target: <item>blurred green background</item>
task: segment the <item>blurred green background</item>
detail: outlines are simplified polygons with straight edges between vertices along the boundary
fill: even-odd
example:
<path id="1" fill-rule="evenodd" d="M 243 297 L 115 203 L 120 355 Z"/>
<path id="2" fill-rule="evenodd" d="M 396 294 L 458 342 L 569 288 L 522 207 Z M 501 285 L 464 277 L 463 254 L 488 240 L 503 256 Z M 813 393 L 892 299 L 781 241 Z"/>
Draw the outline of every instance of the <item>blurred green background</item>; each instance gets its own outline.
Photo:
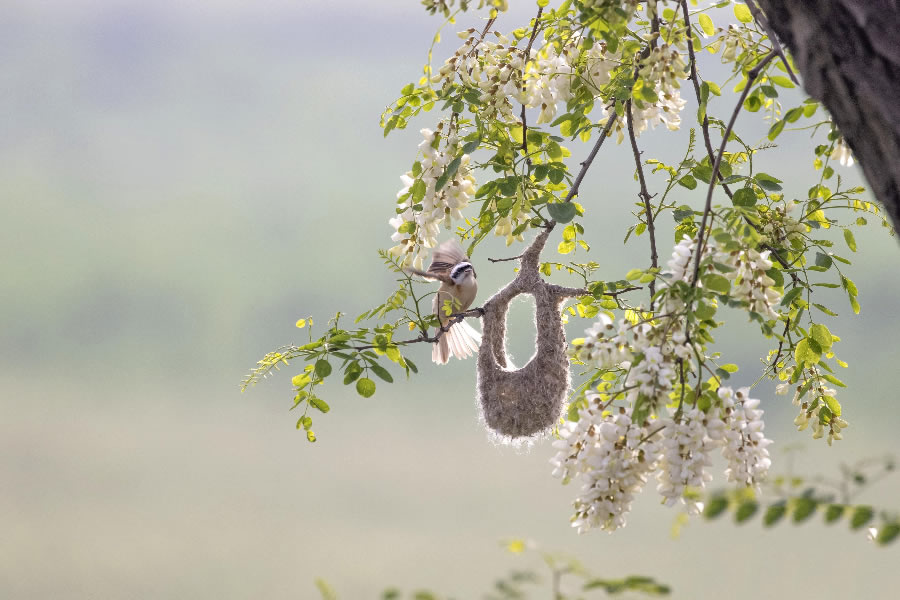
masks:
<path id="1" fill-rule="evenodd" d="M 498 575 L 528 562 L 500 551 L 497 540 L 520 535 L 581 556 L 599 576 L 646 573 L 675 586 L 675 598 L 881 597 L 898 584 L 899 546 L 878 550 L 860 535 L 818 524 L 775 528 L 694 521 L 676 541 L 669 534 L 676 512 L 659 506 L 651 482 L 622 532 L 577 536 L 567 525 L 574 492 L 550 477 L 548 441 L 518 450 L 492 444 L 476 419 L 472 360 L 434 369 L 424 345 L 413 353 L 423 375 L 380 390 L 368 401 L 333 381 L 323 392 L 333 411 L 316 419 L 317 444 L 295 431 L 288 371 L 242 395 L 237 388 L 244 373 L 270 348 L 302 338 L 293 321 L 311 314 L 322 325 L 336 309 L 355 315 L 381 300 L 395 284 L 374 250 L 388 247 L 393 199 L 415 154 L 419 128 L 434 126 L 435 113 L 384 141 L 377 122 L 381 111 L 408 81 L 417 80 L 438 22 L 413 1 L 290 2 L 77 0 L 3 2 L 0 21 L 0 415 L 0 598 L 314 598 L 313 578 L 326 577 L 346 599 L 373 597 L 387 584 L 438 589 L 461 598 L 476 598 Z M 857 234 L 862 257 L 849 271 L 861 290 L 862 315 L 853 316 L 845 299 L 836 293 L 838 354 L 850 363 L 841 397 L 851 428 L 833 449 L 793 431 L 794 406 L 760 385 L 778 471 L 782 447 L 799 442 L 807 447 L 797 466 L 828 474 L 841 462 L 898 450 L 895 410 L 900 251 L 895 240 L 873 225 Z M 636 194 L 630 151 L 608 145 L 581 190 L 593 258 L 606 265 L 601 275 L 612 280 L 647 261 L 646 236 L 621 244 Z M 809 140 L 797 133 L 760 159 L 797 195 L 814 183 Z M 719 335 L 725 355 L 742 366 L 734 384 L 748 384 L 757 377 L 763 343 L 738 314 L 737 322 Z M 510 278 L 512 266 L 482 258 L 513 254 L 493 240 L 476 255 L 483 298 Z M 513 313 L 512 349 L 519 358 L 530 355 L 529 304 L 521 300 Z M 647 155 L 676 160 L 683 152 L 661 131 L 641 138 Z M 900 485 L 889 480 L 860 500 L 897 509 Z M 534 3 L 524 2 L 498 23 L 506 31 L 522 25 Z M 478 23 L 470 16 L 447 30 L 438 61 L 456 48 L 454 32 Z M 732 104 L 725 98 L 710 109 L 722 115 Z M 572 143 L 574 165 L 588 149 Z M 667 258 L 672 234 L 664 233 L 661 254 Z"/>

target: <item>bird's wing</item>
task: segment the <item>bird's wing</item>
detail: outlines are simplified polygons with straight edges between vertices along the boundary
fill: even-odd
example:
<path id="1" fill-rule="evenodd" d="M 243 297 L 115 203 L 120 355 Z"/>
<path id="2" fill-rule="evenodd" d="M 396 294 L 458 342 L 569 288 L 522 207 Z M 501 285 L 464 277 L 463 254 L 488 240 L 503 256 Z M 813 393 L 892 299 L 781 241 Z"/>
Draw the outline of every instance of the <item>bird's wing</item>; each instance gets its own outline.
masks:
<path id="1" fill-rule="evenodd" d="M 425 272 L 411 267 L 407 267 L 402 270 L 410 274 L 419 276 L 428 279 L 440 281 L 446 283 L 452 283 L 449 276 L 450 270 L 435 272 Z"/>
<path id="2" fill-rule="evenodd" d="M 458 241 L 453 237 L 436 248 L 433 253 L 431 265 L 429 267 L 428 272 L 436 274 L 443 274 L 448 275 L 454 266 L 461 262 L 468 261 L 468 258 Z"/>

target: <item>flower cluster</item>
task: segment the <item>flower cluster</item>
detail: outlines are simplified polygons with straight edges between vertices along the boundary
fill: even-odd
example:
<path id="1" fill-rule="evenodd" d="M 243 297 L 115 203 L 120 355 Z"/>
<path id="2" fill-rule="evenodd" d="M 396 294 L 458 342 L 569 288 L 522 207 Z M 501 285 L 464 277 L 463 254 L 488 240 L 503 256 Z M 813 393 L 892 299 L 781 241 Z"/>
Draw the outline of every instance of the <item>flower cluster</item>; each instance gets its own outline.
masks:
<path id="1" fill-rule="evenodd" d="M 566 422 L 559 430 L 560 439 L 553 443 L 558 452 L 551 461 L 554 476 L 566 483 L 577 479 L 583 484 L 574 503 L 575 511 L 571 524 L 581 532 L 596 527 L 610 531 L 623 526 L 634 498 L 653 473 L 657 473 L 658 491 L 669 506 L 682 501 L 694 515 L 704 508 L 688 491 L 705 487 L 711 478 L 712 453 L 719 448 L 727 462 L 726 475 L 728 480 L 747 486 L 757 486 L 766 477 L 770 463 L 767 447 L 772 442 L 763 436 L 762 411 L 758 408 L 759 400 L 750 398 L 747 387 L 736 390 L 725 387 L 718 390 L 719 402 L 705 411 L 695 406 L 662 419 L 650 418 L 641 423 L 635 423 L 630 412 L 623 408 L 609 410 L 599 395 L 589 394 L 587 407 L 579 410 L 579 420 Z"/>
<path id="2" fill-rule="evenodd" d="M 598 41 L 584 53 L 585 61 L 585 77 L 594 88 L 595 92 L 599 92 L 603 87 L 611 81 L 611 72 L 621 64 L 621 48 L 614 52 L 610 52 L 605 41 Z"/>
<path id="3" fill-rule="evenodd" d="M 582 487 L 574 503 L 575 509 L 572 525 L 581 533 L 595 526 L 610 531 L 625 526 L 625 517 L 630 510 L 634 497 L 642 488 L 655 468 L 659 451 L 657 442 L 652 439 L 652 426 L 648 423 L 634 423 L 625 409 L 620 409 L 615 415 L 604 414 L 598 398 L 594 397 L 589 401 L 589 407 L 580 412 L 580 421 L 570 421 L 560 428 L 560 439 L 553 443 L 559 452 L 551 462 L 554 466 L 553 476 L 562 478 L 565 484 L 573 478 L 580 478 Z"/>
<path id="4" fill-rule="evenodd" d="M 775 281 L 765 273 L 774 265 L 769 259 L 770 251 L 759 252 L 751 247 L 729 252 L 721 251 L 717 252 L 715 260 L 733 269 L 723 274 L 733 282 L 731 296 L 738 300 L 746 302 L 750 311 L 758 313 L 772 320 L 778 319 L 778 315 L 773 309 L 781 300 L 781 294 L 773 286 Z"/>
<path id="5" fill-rule="evenodd" d="M 826 428 L 828 433 L 827 442 L 830 446 L 836 440 L 842 440 L 842 430 L 850 424 L 840 417 L 829 412 L 824 414 L 822 409 L 827 407 L 828 399 L 836 397 L 836 390 L 822 384 L 817 371 L 813 370 L 813 376 L 818 383 L 811 386 L 811 390 L 817 398 L 811 403 L 802 400 L 800 391 L 803 386 L 798 387 L 793 399 L 793 404 L 800 407 L 801 411 L 794 421 L 798 431 L 804 431 L 812 422 L 813 428 L 813 439 L 819 439 L 825 436 Z"/>
<path id="6" fill-rule="evenodd" d="M 835 141 L 834 147 L 830 155 L 831 159 L 837 159 L 842 166 L 852 166 L 854 163 L 854 159 L 851 151 L 849 147 L 842 136 Z"/>
<path id="7" fill-rule="evenodd" d="M 748 486 L 757 487 L 766 476 L 771 463 L 767 447 L 772 442 L 764 436 L 763 412 L 759 407 L 760 400 L 749 398 L 749 388 L 741 388 L 735 391 L 727 387 L 720 387 L 717 392 L 721 401 L 724 422 L 722 455 L 729 462 L 725 472 L 727 480 Z"/>
<path id="8" fill-rule="evenodd" d="M 798 239 L 806 232 L 807 228 L 789 214 L 798 206 L 792 201 L 786 201 L 781 205 L 770 208 L 766 214 L 766 219 L 762 222 L 760 231 L 766 243 L 777 245 L 787 245 L 794 239 Z"/>
<path id="9" fill-rule="evenodd" d="M 568 101 L 571 97 L 571 83 L 574 69 L 571 65 L 573 56 L 577 56 L 577 49 L 572 45 L 565 46 L 559 54 L 553 44 L 546 44 L 538 53 L 533 52 L 525 71 L 522 93 L 517 96 L 517 100 L 529 108 L 540 108 L 537 124 L 552 122 L 557 112 L 557 103 Z"/>
<path id="10" fill-rule="evenodd" d="M 722 48 L 721 61 L 726 63 L 735 61 L 738 55 L 754 44 L 753 35 L 746 27 L 737 27 L 730 25 L 723 33 L 722 37 L 711 45 L 711 49 L 714 53 L 720 47 Z"/>
<path id="11" fill-rule="evenodd" d="M 766 272 L 773 267 L 769 250 L 760 252 L 750 247 L 727 247 L 711 239 L 707 239 L 701 260 L 712 257 L 712 264 L 707 264 L 707 270 L 721 269 L 723 276 L 732 281 L 731 297 L 747 304 L 750 311 L 758 313 L 769 319 L 777 319 L 778 315 L 773 308 L 781 301 L 781 293 L 773 287 L 775 282 Z M 669 281 L 691 281 L 697 240 L 682 238 L 673 249 L 672 257 L 667 263 Z M 797 223 L 782 213 L 781 223 L 785 229 L 779 231 L 784 237 L 788 237 L 798 231 L 790 221 Z M 670 309 L 677 308 L 678 304 L 674 298 L 666 298 Z"/>
<path id="12" fill-rule="evenodd" d="M 683 331 L 676 327 L 665 327 L 649 322 L 632 323 L 624 318 L 615 325 L 608 315 L 601 313 L 594 325 L 585 331 L 585 338 L 574 345 L 573 354 L 578 360 L 602 370 L 620 368 L 626 371 L 624 382 L 627 392 L 625 397 L 633 406 L 642 396 L 654 410 L 669 403 L 678 367 L 677 360 L 685 360 L 690 369 L 690 359 L 695 350 L 688 342 Z"/>
<path id="13" fill-rule="evenodd" d="M 400 177 L 405 185 L 398 194 L 398 215 L 388 221 L 395 229 L 392 240 L 399 243 L 390 250 L 393 255 L 402 257 L 401 263 L 421 269 L 428 249 L 436 246 L 440 222 L 449 227 L 452 219 L 462 219 L 461 213 L 475 193 L 475 181 L 469 167 L 469 157 L 465 154 L 460 155 L 459 141 L 453 128 L 448 133 L 444 150 L 440 149 L 442 122 L 437 132 L 427 129 L 420 130 L 425 139 L 418 145 L 423 157 L 420 162 L 422 169 L 417 178 L 412 171 Z M 438 190 L 437 183 L 450 163 L 458 156 L 460 161 L 455 173 Z"/>
<path id="14" fill-rule="evenodd" d="M 689 514 L 697 514 L 702 511 L 702 503 L 685 497 L 685 492 L 690 488 L 703 488 L 713 477 L 707 470 L 712 464 L 710 454 L 717 444 L 715 437 L 721 438 L 725 425 L 717 416 L 708 415 L 698 408 L 694 407 L 686 411 L 679 419 L 671 418 L 663 420 L 662 458 L 660 465 L 657 490 L 662 496 L 666 505 L 671 506 L 680 501 L 687 505 Z"/>
<path id="15" fill-rule="evenodd" d="M 539 50 L 532 48 L 527 55 L 524 49 L 517 48 L 507 37 L 497 32 L 492 32 L 495 41 L 478 38 L 472 29 L 460 33 L 466 41 L 445 63 L 432 78 L 432 82 L 450 86 L 457 76 L 462 84 L 480 91 L 479 101 L 484 105 L 482 116 L 515 122 L 519 119 L 514 113 L 511 99 L 531 108 L 540 108 L 537 124 L 551 122 L 556 115 L 558 102 L 565 102 L 571 98 L 571 82 L 574 71 L 573 64 L 577 54 L 576 46 L 570 43 L 558 51 L 555 45 L 548 43 Z"/>

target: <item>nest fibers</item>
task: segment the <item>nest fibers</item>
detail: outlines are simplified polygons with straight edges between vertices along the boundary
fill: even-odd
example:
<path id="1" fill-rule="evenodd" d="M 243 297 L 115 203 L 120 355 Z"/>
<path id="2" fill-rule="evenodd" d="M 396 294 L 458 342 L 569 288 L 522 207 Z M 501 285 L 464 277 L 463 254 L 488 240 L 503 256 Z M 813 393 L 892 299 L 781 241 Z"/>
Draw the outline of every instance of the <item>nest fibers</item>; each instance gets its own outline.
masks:
<path id="1" fill-rule="evenodd" d="M 587 294 L 585 290 L 564 287 L 547 283 L 539 275 L 539 258 L 551 229 L 547 229 L 539 235 L 520 258 L 520 268 L 516 278 L 499 291 L 484 304 L 482 341 L 477 364 L 477 387 L 483 420 L 489 429 L 513 441 L 547 432 L 560 418 L 570 384 L 569 364 L 560 307 L 565 298 Z M 519 294 L 531 294 L 535 299 L 536 353 L 524 367 L 514 370 L 505 348 L 506 317 L 510 303 Z"/>

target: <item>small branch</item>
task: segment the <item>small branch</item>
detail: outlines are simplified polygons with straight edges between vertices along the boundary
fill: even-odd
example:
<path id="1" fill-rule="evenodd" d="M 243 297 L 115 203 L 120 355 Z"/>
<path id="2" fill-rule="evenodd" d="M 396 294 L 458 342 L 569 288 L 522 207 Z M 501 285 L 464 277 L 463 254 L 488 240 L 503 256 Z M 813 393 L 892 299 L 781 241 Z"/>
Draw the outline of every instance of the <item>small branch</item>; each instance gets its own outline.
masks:
<path id="1" fill-rule="evenodd" d="M 779 341 L 776 355 L 771 363 L 773 368 L 774 366 L 777 370 L 777 365 L 781 358 L 782 351 L 783 349 L 784 339 Z M 789 317 L 786 321 L 784 331 L 782 335 L 782 339 L 786 336 L 790 328 L 791 319 Z"/>
<path id="2" fill-rule="evenodd" d="M 748 7 L 756 22 L 762 27 L 772 44 L 774 50 L 782 61 L 789 76 L 794 83 L 799 86 L 800 82 L 793 71 L 776 36 L 769 23 L 766 17 L 754 0 L 747 0 Z"/>
<path id="3" fill-rule="evenodd" d="M 692 288 L 696 287 L 698 278 L 701 258 L 705 242 L 705 231 L 707 220 L 711 211 L 713 193 L 717 183 L 721 163 L 727 143 L 738 116 L 754 82 L 766 65 L 778 54 L 772 50 L 756 64 L 747 74 L 748 81 L 742 92 L 723 135 L 721 144 L 713 165 L 704 210 L 697 236 L 697 245 L 695 251 L 695 258 L 694 269 L 691 284 Z"/>
<path id="4" fill-rule="evenodd" d="M 424 342 L 431 343 L 437 343 L 443 335 L 448 332 L 451 327 L 469 317 L 480 317 L 484 315 L 484 310 L 481 306 L 456 313 L 451 314 L 449 320 L 443 325 L 437 329 L 434 337 L 430 337 L 425 334 L 413 339 L 391 342 L 395 346 L 407 345 Z M 359 351 L 380 347 L 375 345 L 365 345 L 361 346 L 348 346 L 351 349 Z"/>
<path id="5" fill-rule="evenodd" d="M 524 83 L 525 69 L 527 65 L 534 40 L 535 40 L 538 32 L 539 21 L 543 10 L 543 6 L 539 6 L 538 12 L 534 19 L 534 27 L 526 48 L 524 52 L 523 63 L 522 84 L 524 89 Z M 526 159 L 530 170 L 531 161 L 528 157 L 527 127 L 526 106 L 523 101 L 521 109 L 522 139 L 522 143 L 521 147 Z"/>
<path id="6" fill-rule="evenodd" d="M 639 194 L 644 203 L 647 222 L 647 229 L 649 233 L 651 254 L 651 268 L 658 268 L 658 256 L 656 244 L 654 218 L 651 202 L 651 197 L 647 189 L 645 178 L 642 166 L 641 155 L 637 143 L 633 126 L 632 101 L 629 99 L 626 103 L 627 126 L 634 157 L 641 190 Z M 655 294 L 655 279 L 649 283 L 649 287 L 651 298 L 650 309 L 653 310 L 653 297 Z"/>
<path id="7" fill-rule="evenodd" d="M 507 258 L 497 258 L 499 259 L 492 258 L 488 258 L 489 261 L 493 263 L 503 262 L 510 261 L 514 261 L 519 259 L 523 256 L 522 255 L 518 255 L 518 256 Z"/>
<path id="8" fill-rule="evenodd" d="M 617 115 L 614 114 L 608 118 L 607 123 L 601 131 L 600 137 L 595 144 L 587 158 L 581 164 L 581 168 L 563 202 L 569 202 L 578 194 L 579 188 L 587 172 L 596 156 L 599 151 L 617 119 Z"/>
<path id="9" fill-rule="evenodd" d="M 701 104 L 701 93 L 699 77 L 696 67 L 696 59 L 693 47 L 693 33 L 688 11 L 687 0 L 681 0 L 680 2 L 686 27 L 686 31 L 688 50 L 690 62 L 690 78 L 693 85 L 698 106 Z M 714 162 L 714 157 L 709 130 L 709 121 L 705 110 L 704 116 L 701 126 L 702 135 L 710 164 Z M 723 184 L 723 188 L 730 199 L 734 196 L 727 185 Z M 724 176 L 720 172 L 718 176 L 720 180 L 724 180 Z"/>

